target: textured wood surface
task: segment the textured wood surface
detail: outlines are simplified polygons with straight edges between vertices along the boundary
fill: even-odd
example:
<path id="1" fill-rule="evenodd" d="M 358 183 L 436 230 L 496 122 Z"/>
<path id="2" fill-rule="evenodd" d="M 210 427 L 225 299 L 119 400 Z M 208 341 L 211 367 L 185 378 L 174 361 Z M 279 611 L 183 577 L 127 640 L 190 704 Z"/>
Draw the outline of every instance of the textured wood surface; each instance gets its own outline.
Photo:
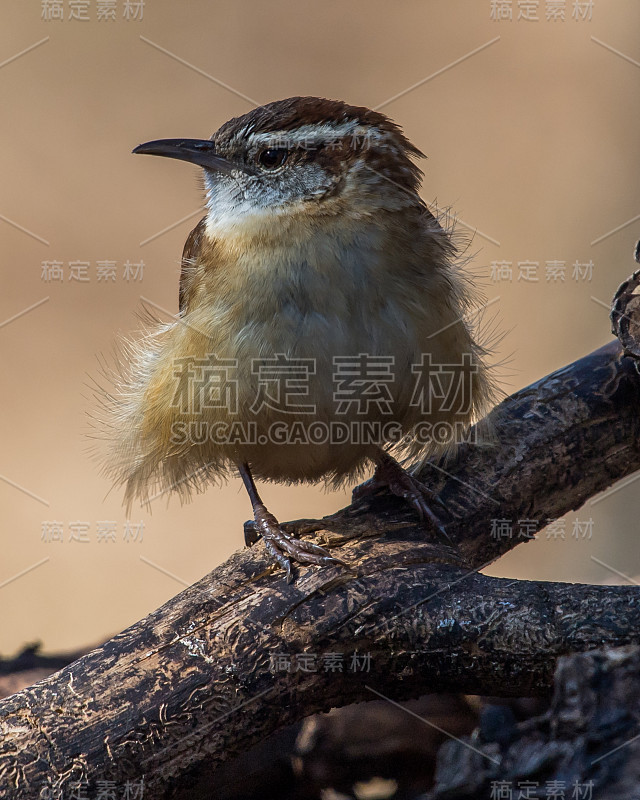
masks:
<path id="1" fill-rule="evenodd" d="M 640 606 L 637 587 L 606 587 L 506 580 L 484 576 L 476 570 L 524 540 L 491 537 L 492 520 L 531 518 L 545 524 L 640 467 L 640 375 L 615 341 L 508 398 L 491 414 L 496 444 L 465 447 L 456 464 L 423 467 L 421 472 L 455 515 L 446 525 L 453 544 L 443 544 L 419 526 L 415 515 L 392 497 L 382 496 L 320 520 L 291 523 L 294 529 L 333 549 L 354 568 L 300 568 L 297 581 L 289 586 L 267 560 L 261 543 L 236 555 L 152 614 L 61 671 L 0 703 L 0 798 L 70 797 L 73 785 L 80 784 L 88 798 L 97 796 L 101 782 L 112 781 L 122 795 L 126 782 L 144 780 L 145 798 L 214 798 L 215 768 L 272 732 L 317 711 L 382 695 L 397 700 L 440 690 L 509 696 L 548 691 L 559 656 L 605 645 L 622 645 L 640 640 Z M 278 658 L 308 665 L 315 659 L 316 669 L 278 670 Z M 325 669 L 336 653 L 343 655 L 343 672 Z M 359 668 L 350 669 L 354 652 Z"/>

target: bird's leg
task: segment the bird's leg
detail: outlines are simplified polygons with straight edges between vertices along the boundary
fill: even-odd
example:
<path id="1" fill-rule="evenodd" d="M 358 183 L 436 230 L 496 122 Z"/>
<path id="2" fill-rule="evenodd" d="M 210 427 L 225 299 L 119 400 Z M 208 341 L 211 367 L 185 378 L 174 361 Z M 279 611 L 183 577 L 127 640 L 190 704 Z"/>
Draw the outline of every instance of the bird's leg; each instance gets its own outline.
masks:
<path id="1" fill-rule="evenodd" d="M 328 565 L 333 564 L 339 564 L 346 566 L 345 562 L 333 556 L 324 548 L 311 542 L 297 539 L 287 534 L 281 527 L 277 520 L 267 509 L 259 495 L 248 464 L 240 463 L 238 468 L 253 507 L 256 533 L 263 538 L 267 550 L 270 555 L 285 571 L 287 576 L 287 582 L 291 582 L 293 578 L 291 560 L 304 564 Z M 249 542 L 251 538 L 245 526 L 245 541 Z"/>
<path id="2" fill-rule="evenodd" d="M 422 523 L 427 524 L 448 540 L 449 539 L 442 522 L 432 509 L 430 504 L 437 504 L 444 508 L 442 501 L 435 493 L 403 469 L 403 467 L 384 450 L 379 449 L 375 459 L 376 467 L 373 477 L 353 489 L 352 498 L 353 502 L 384 489 L 405 500 L 418 514 Z"/>

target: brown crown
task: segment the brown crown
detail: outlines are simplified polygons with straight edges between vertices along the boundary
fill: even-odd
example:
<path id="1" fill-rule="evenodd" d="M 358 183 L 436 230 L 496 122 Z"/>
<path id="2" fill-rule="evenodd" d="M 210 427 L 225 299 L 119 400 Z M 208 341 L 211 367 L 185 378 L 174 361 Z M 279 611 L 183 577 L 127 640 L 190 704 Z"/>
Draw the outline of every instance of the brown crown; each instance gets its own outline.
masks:
<path id="1" fill-rule="evenodd" d="M 233 118 L 222 125 L 216 134 L 216 138 L 227 138 L 244 129 L 252 133 L 263 133 L 293 130 L 304 125 L 320 124 L 329 122 L 340 123 L 355 121 L 364 126 L 369 126 L 391 133 L 407 152 L 419 157 L 423 155 L 403 134 L 401 128 L 385 115 L 365 107 L 353 106 L 341 101 L 315 97 L 292 97 L 260 106 L 239 117 Z"/>
<path id="2" fill-rule="evenodd" d="M 331 123 L 338 124 L 354 121 L 363 127 L 389 134 L 389 141 L 393 146 L 389 148 L 372 147 L 366 154 L 366 160 L 369 166 L 403 188 L 417 191 L 421 172 L 411 159 L 425 156 L 404 135 L 401 128 L 385 115 L 365 107 L 353 106 L 341 101 L 315 97 L 292 97 L 260 106 L 241 116 L 232 119 L 223 124 L 211 139 L 223 145 L 238 134 L 243 135 L 261 133 L 294 131 L 302 126 Z M 333 149 L 321 156 L 329 168 L 340 169 L 340 159 L 355 157 L 353 142 L 345 141 L 343 150 Z"/>

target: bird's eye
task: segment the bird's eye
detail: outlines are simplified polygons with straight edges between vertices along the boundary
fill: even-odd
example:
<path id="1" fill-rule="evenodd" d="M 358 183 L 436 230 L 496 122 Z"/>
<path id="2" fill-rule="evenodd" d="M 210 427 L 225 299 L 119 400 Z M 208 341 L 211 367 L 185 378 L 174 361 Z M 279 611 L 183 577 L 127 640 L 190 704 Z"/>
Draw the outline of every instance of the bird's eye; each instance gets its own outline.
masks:
<path id="1" fill-rule="evenodd" d="M 261 152 L 258 157 L 258 161 L 263 168 L 268 169 L 274 169 L 282 165 L 286 160 L 288 156 L 288 150 L 283 148 L 268 148 Z"/>

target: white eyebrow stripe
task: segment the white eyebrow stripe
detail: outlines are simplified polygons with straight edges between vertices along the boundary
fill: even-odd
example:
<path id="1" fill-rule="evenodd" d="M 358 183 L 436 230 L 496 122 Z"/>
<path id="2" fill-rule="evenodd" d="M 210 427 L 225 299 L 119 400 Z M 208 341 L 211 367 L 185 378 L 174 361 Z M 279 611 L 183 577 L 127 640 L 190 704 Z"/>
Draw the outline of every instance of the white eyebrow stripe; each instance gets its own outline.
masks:
<path id="1" fill-rule="evenodd" d="M 295 147 L 308 146 L 313 143 L 324 143 L 334 141 L 349 136 L 355 139 L 381 143 L 391 138 L 390 132 L 383 132 L 375 127 L 360 124 L 355 119 L 344 123 L 336 123 L 330 122 L 312 125 L 306 124 L 292 130 L 271 131 L 252 134 L 248 132 L 247 137 L 252 145 L 271 145 Z"/>

